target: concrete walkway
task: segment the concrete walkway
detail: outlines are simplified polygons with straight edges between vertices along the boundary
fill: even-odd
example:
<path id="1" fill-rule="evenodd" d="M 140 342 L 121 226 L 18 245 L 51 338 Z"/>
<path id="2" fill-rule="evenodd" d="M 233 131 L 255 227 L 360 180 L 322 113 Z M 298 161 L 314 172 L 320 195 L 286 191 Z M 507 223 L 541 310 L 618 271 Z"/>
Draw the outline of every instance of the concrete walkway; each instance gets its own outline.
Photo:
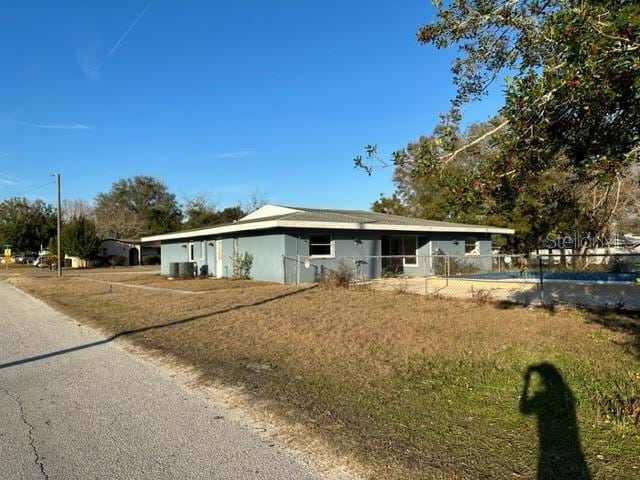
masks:
<path id="1" fill-rule="evenodd" d="M 181 295 L 200 295 L 209 293 L 211 292 L 205 290 L 199 291 L 182 290 L 175 288 L 169 288 L 149 286 L 145 285 L 131 284 L 123 282 L 100 280 L 78 276 L 68 277 L 85 283 L 86 281 L 108 285 L 115 285 L 128 288 L 138 289 L 162 292 L 166 292 Z"/>
<path id="2" fill-rule="evenodd" d="M 230 412 L 175 383 L 166 372 L 126 352 L 115 343 L 102 341 L 103 337 L 0 280 L 0 478 L 13 480 L 28 479 L 315 479 L 322 478 L 271 438 L 236 420 Z"/>

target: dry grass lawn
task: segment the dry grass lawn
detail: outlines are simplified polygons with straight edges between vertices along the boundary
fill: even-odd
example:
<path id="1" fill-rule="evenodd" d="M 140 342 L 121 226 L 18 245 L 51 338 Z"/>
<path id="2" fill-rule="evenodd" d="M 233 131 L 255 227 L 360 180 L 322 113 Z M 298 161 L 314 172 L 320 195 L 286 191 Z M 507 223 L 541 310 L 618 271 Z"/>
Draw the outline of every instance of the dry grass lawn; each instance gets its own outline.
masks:
<path id="1" fill-rule="evenodd" d="M 540 446 L 543 468 L 560 459 L 571 467 L 579 448 L 567 457 L 567 443 L 578 439 L 593 479 L 640 478 L 640 323 L 637 318 L 570 311 L 527 310 L 519 307 L 507 309 L 460 300 L 430 298 L 389 292 L 316 288 L 300 292 L 296 287 L 248 281 L 209 280 L 169 281 L 156 276 L 127 274 L 112 277 L 113 282 L 204 292 L 195 296 L 125 287 L 114 283 L 109 294 L 106 284 L 76 278 L 14 277 L 9 281 L 71 315 L 111 334 L 142 327 L 161 326 L 126 335 L 135 344 L 196 367 L 202 383 L 222 381 L 240 387 L 266 402 L 284 419 L 304 423 L 340 451 L 347 451 L 376 471 L 376 478 L 536 478 Z M 571 409 L 573 395 L 579 432 L 558 432 L 559 425 L 571 425 L 570 415 L 551 419 L 555 434 L 539 445 L 537 420 L 543 434 L 545 414 L 557 407 L 556 403 L 534 404 L 527 416 L 518 409 L 525 368 L 543 361 L 552 364 L 563 377 L 561 407 Z M 542 392 L 534 377 L 532 391 Z"/>

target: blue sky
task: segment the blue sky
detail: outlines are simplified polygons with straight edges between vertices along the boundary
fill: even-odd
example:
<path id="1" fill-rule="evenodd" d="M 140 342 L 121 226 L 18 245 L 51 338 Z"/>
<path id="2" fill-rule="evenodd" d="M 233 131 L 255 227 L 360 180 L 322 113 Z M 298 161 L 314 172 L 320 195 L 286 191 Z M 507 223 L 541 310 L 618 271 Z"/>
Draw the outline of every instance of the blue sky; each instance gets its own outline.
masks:
<path id="1" fill-rule="evenodd" d="M 63 178 L 63 198 L 92 198 L 121 177 L 142 174 L 160 177 L 178 197 L 204 192 L 220 206 L 235 204 L 257 191 L 272 203 L 337 208 L 366 208 L 382 193 L 392 192 L 391 169 L 377 171 L 371 178 L 353 168 L 351 159 L 371 142 L 386 154 L 431 131 L 453 94 L 449 69 L 453 54 L 417 44 L 414 31 L 434 15 L 428 1 L 306 0 L 185 0 L 70 1 L 3 2 L 0 8 L 0 165 L 0 198 L 18 195 L 54 200 L 49 174 L 59 171 Z M 498 88 L 488 99 L 467 109 L 466 121 L 485 120 L 496 108 L 501 96 Z"/>

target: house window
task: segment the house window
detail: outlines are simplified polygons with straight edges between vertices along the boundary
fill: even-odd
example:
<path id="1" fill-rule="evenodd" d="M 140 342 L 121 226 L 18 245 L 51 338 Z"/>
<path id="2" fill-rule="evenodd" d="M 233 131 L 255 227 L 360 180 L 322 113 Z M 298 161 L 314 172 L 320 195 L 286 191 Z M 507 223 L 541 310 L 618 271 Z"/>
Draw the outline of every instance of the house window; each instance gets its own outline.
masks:
<path id="1" fill-rule="evenodd" d="M 239 243 L 238 238 L 234 238 L 233 241 L 233 253 L 237 255 L 239 251 Z"/>
<path id="2" fill-rule="evenodd" d="M 201 247 L 200 258 L 202 259 L 206 259 L 206 241 L 201 241 Z"/>
<path id="3" fill-rule="evenodd" d="M 189 243 L 188 246 L 188 261 L 192 262 L 195 258 L 195 248 L 194 243 Z"/>
<path id="4" fill-rule="evenodd" d="M 390 237 L 390 255 L 393 257 L 401 257 L 404 266 L 417 266 L 417 237 L 411 235 L 409 236 L 394 236 Z"/>
<path id="5" fill-rule="evenodd" d="M 477 238 L 475 237 L 469 237 L 465 238 L 465 254 L 478 254 L 479 252 L 479 243 Z"/>
<path id="6" fill-rule="evenodd" d="M 330 235 L 314 235 L 309 238 L 309 253 L 311 257 L 329 257 L 333 256 L 332 240 Z"/>

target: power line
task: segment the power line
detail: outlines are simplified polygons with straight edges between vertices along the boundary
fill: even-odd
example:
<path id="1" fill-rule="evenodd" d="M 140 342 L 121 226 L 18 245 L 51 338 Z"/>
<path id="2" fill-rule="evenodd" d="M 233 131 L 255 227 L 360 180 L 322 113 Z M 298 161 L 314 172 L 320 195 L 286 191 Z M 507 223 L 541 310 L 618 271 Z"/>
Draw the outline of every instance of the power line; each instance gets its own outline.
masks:
<path id="1" fill-rule="evenodd" d="M 33 187 L 16 194 L 15 196 L 21 196 L 27 193 L 52 185 L 56 183 L 55 181 L 48 181 L 50 182 Z"/>

